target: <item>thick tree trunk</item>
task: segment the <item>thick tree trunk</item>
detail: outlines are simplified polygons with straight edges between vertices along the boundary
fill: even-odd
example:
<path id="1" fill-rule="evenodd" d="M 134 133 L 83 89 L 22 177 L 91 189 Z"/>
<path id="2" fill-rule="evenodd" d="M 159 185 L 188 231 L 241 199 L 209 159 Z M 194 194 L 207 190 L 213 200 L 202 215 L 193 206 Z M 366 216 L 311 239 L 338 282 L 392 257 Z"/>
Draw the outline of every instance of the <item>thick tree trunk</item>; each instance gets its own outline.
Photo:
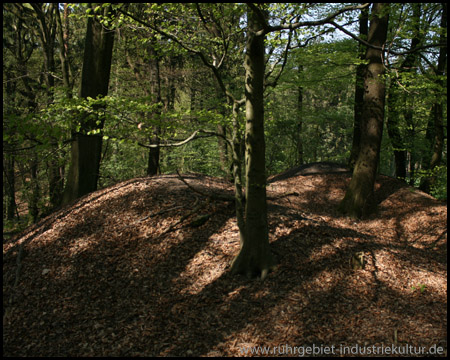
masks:
<path id="1" fill-rule="evenodd" d="M 264 278 L 271 268 L 276 264 L 269 247 L 266 192 L 265 155 L 264 126 L 264 101 L 263 97 L 264 87 L 264 72 L 265 68 L 264 55 L 264 36 L 256 36 L 255 32 L 260 29 L 257 17 L 253 12 L 248 10 L 248 26 L 249 30 L 244 63 L 246 74 L 245 94 L 246 98 L 246 136 L 245 140 L 246 150 L 245 156 L 246 166 L 246 193 L 245 216 L 245 231 L 240 252 L 235 259 L 232 265 L 232 272 L 246 275 L 250 277 L 260 276 Z"/>
<path id="2" fill-rule="evenodd" d="M 73 134 L 73 139 L 71 153 L 71 161 L 65 190 L 63 198 L 63 204 L 67 204 L 81 196 L 96 190 L 100 164 L 102 145 L 102 134 L 88 135 L 87 133 L 91 130 L 103 128 L 104 118 L 98 118 L 94 119 L 81 115 L 81 131 Z M 114 31 L 107 30 L 96 18 L 88 18 L 82 74 L 80 94 L 80 97 L 85 98 L 89 97 L 94 98 L 107 95 L 109 82 L 114 36 Z M 104 15 L 107 16 L 109 11 L 109 7 L 104 9 Z"/>
<path id="3" fill-rule="evenodd" d="M 353 173 L 352 179 L 346 192 L 345 196 L 340 205 L 340 210 L 352 217 L 359 218 L 372 212 L 376 206 L 373 194 L 377 167 L 379 158 L 384 118 L 385 90 L 385 86 L 383 78 L 384 70 L 381 51 L 369 47 L 366 52 L 366 59 L 369 60 L 364 79 L 364 89 L 365 89 L 363 105 L 361 131 L 361 148 Z M 369 43 L 381 48 L 386 40 L 388 24 L 388 18 L 389 4 L 374 3 L 372 10 L 372 18 L 369 31 L 368 40 Z"/>
<path id="4" fill-rule="evenodd" d="M 77 133 L 72 144 L 71 153 L 71 165 L 69 169 L 68 178 L 64 195 L 63 203 L 66 204 L 77 198 L 95 190 L 97 186 L 98 177 L 102 144 L 102 137 L 98 135 L 88 135 Z"/>

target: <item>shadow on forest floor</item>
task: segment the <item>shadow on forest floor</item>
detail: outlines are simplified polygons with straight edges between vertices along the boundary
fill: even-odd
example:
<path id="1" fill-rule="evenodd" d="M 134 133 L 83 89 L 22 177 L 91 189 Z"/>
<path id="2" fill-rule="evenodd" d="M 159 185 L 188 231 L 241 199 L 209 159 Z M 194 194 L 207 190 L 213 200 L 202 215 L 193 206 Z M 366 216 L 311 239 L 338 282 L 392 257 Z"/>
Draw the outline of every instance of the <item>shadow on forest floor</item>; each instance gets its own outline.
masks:
<path id="1" fill-rule="evenodd" d="M 58 212 L 3 244 L 4 356 L 224 356 L 251 355 L 252 347 L 266 347 L 272 351 L 311 345 L 335 346 L 337 356 L 342 355 L 343 345 L 379 346 L 392 344 L 417 346 L 442 346 L 446 353 L 446 275 L 446 207 L 425 194 L 395 184 L 394 180 L 382 177 L 377 185 L 381 196 L 378 215 L 362 221 L 355 221 L 341 216 L 334 210 L 350 178 L 348 172 L 284 176 L 270 182 L 268 194 L 282 194 L 290 190 L 300 195 L 269 200 L 269 222 L 271 247 L 279 261 L 278 268 L 263 281 L 229 275 L 229 264 L 240 248 L 233 203 L 212 200 L 193 192 L 174 176 L 170 175 L 130 180 L 86 196 L 77 203 Z M 230 194 L 232 189 L 226 182 L 208 176 L 186 176 L 187 181 L 203 191 Z M 364 252 L 366 263 L 363 270 L 353 270 L 349 263 L 354 252 Z M 192 225 L 192 219 L 203 214 L 211 215 L 206 223 L 197 227 Z"/>

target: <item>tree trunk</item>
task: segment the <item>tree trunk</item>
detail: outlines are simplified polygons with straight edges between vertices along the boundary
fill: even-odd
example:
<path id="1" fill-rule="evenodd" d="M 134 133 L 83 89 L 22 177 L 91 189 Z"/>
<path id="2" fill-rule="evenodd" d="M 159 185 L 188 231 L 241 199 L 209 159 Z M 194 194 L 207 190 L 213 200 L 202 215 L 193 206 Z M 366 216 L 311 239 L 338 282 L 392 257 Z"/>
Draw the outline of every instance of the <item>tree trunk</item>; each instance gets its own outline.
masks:
<path id="1" fill-rule="evenodd" d="M 222 124 L 217 124 L 217 133 L 223 137 L 218 137 L 218 144 L 220 164 L 221 169 L 224 174 L 228 177 L 231 175 L 229 170 L 230 168 L 228 143 L 224 138 L 227 134 L 227 127 Z M 225 105 L 227 100 L 220 88 L 216 85 L 216 95 L 220 102 L 219 109 L 220 113 L 225 117 L 227 111 Z"/>
<path id="2" fill-rule="evenodd" d="M 63 203 L 67 204 L 81 196 L 96 190 L 99 170 L 102 146 L 102 134 L 88 135 L 89 131 L 103 128 L 104 118 L 99 117 L 92 119 L 85 115 L 81 114 L 81 131 L 73 133 L 73 137 L 71 153 L 71 160 L 66 187 L 64 192 Z M 108 30 L 96 18 L 88 17 L 81 83 L 80 97 L 85 98 L 89 97 L 94 98 L 107 95 L 109 82 L 114 36 L 114 31 Z M 105 7 L 103 16 L 107 16 L 109 12 L 109 7 Z"/>
<path id="3" fill-rule="evenodd" d="M 16 210 L 15 191 L 15 181 L 14 170 L 15 162 L 14 155 L 11 150 L 7 143 L 7 147 L 11 152 L 3 152 L 3 172 L 4 200 L 3 205 L 5 206 L 6 218 L 7 220 L 11 220 L 14 218 Z"/>
<path id="4" fill-rule="evenodd" d="M 346 192 L 345 196 L 340 205 L 340 210 L 352 217 L 357 218 L 367 215 L 375 210 L 376 204 L 374 200 L 374 186 L 380 151 L 384 117 L 385 87 L 383 78 L 384 70 L 381 51 L 369 47 L 366 52 L 366 58 L 369 62 L 364 76 L 364 97 L 362 113 L 361 136 L 361 149 L 353 173 L 352 179 Z M 378 47 L 382 47 L 387 37 L 389 4 L 374 3 L 372 9 L 372 18 L 367 42 Z"/>
<path id="5" fill-rule="evenodd" d="M 388 111 L 387 128 L 389 137 L 393 148 L 395 165 L 395 174 L 396 178 L 405 181 L 406 177 L 406 164 L 407 160 L 406 158 L 407 150 L 399 127 L 400 123 L 400 112 L 403 111 L 400 101 L 402 97 L 398 93 L 399 89 L 394 80 L 391 84 L 389 92 L 388 105 Z"/>
<path id="6" fill-rule="evenodd" d="M 39 212 L 39 208 L 38 203 L 39 205 L 40 196 L 38 178 L 38 160 L 37 155 L 35 152 L 32 156 L 32 160 L 29 162 L 30 170 L 30 187 L 29 191 L 30 191 L 28 207 L 29 216 L 33 223 L 36 223 L 38 220 Z"/>
<path id="7" fill-rule="evenodd" d="M 349 167 L 353 170 L 360 151 L 361 137 L 361 122 L 364 94 L 364 76 L 366 65 L 364 64 L 358 64 L 356 71 L 355 93 L 354 116 L 353 141 L 349 162 Z M 362 10 L 359 20 L 359 27 L 360 37 L 367 40 L 368 30 L 368 8 Z M 365 54 L 366 48 L 363 44 L 359 43 L 358 48 L 359 58 L 363 61 L 365 58 Z"/>
<path id="8" fill-rule="evenodd" d="M 260 276 L 264 278 L 275 263 L 269 247 L 266 192 L 265 155 L 264 126 L 264 101 L 263 97 L 265 64 L 264 59 L 264 36 L 256 36 L 255 32 L 260 29 L 257 16 L 249 8 L 248 15 L 248 37 L 244 62 L 246 73 L 245 95 L 246 99 L 246 136 L 245 140 L 246 150 L 245 156 L 246 166 L 246 193 L 245 216 L 245 231 L 240 250 L 232 265 L 232 272 L 246 275 L 250 277 Z"/>
<path id="9" fill-rule="evenodd" d="M 297 134 L 296 138 L 297 142 L 297 165 L 303 165 L 304 161 L 303 156 L 303 151 L 304 153 L 303 146 L 302 136 L 303 126 L 303 88 L 300 84 L 298 87 L 297 108 L 298 119 L 297 126 Z M 300 77 L 303 71 L 303 65 L 298 65 L 299 82 L 300 81 Z"/>
<path id="10" fill-rule="evenodd" d="M 154 97 L 157 104 L 157 109 L 155 114 L 156 118 L 160 119 L 161 115 L 162 100 L 161 89 L 160 66 L 160 58 L 156 50 L 156 40 L 153 38 L 149 45 L 148 52 L 150 56 L 151 93 Z M 147 175 L 152 176 L 157 175 L 159 171 L 160 151 L 159 147 L 149 149 L 149 158 L 147 170 Z M 161 131 L 160 126 L 157 125 L 153 127 L 153 133 L 150 139 L 150 143 L 157 145 L 160 143 L 160 135 Z"/>

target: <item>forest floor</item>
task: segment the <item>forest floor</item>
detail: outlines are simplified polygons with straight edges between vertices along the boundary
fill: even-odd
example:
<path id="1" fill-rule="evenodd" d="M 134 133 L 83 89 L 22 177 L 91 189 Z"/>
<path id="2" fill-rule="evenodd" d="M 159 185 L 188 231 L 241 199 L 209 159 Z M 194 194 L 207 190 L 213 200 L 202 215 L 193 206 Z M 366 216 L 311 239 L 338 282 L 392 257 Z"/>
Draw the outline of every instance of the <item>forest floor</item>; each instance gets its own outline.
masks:
<path id="1" fill-rule="evenodd" d="M 352 176 L 346 172 L 330 172 L 328 168 L 308 173 L 299 168 L 276 177 L 268 185 L 269 222 L 271 248 L 280 265 L 263 281 L 230 275 L 229 264 L 240 248 L 233 203 L 208 197 L 191 190 L 175 175 L 133 179 L 90 194 L 71 206 L 61 209 L 20 234 L 3 241 L 3 356 L 237 356 L 299 354 L 336 356 L 375 355 L 397 355 L 428 356 L 441 349 L 441 356 L 447 356 L 447 205 L 392 178 L 380 176 L 376 185 L 378 213 L 364 220 L 356 221 L 339 214 L 336 209 Z M 232 195 L 232 186 L 224 180 L 201 175 L 185 175 L 186 182 L 201 192 L 219 195 Z M 357 252 L 363 252 L 366 263 L 363 269 L 352 269 L 351 258 Z M 200 226 L 196 219 L 206 221 Z"/>

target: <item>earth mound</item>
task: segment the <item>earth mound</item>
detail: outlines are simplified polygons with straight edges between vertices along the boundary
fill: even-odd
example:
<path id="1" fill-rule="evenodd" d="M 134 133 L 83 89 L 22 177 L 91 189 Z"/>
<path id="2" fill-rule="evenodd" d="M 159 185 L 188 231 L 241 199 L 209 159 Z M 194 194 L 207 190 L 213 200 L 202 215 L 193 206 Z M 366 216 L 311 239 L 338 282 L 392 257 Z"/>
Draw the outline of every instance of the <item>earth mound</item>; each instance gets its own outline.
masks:
<path id="1" fill-rule="evenodd" d="M 380 176 L 376 185 L 379 213 L 359 222 L 342 216 L 335 210 L 352 176 L 346 172 L 328 172 L 279 178 L 268 185 L 269 225 L 271 248 L 279 260 L 278 268 L 263 281 L 250 281 L 243 277 L 231 276 L 228 270 L 230 262 L 239 250 L 239 236 L 232 202 L 220 200 L 233 191 L 231 184 L 220 179 L 198 175 L 185 175 L 185 181 L 202 193 L 193 191 L 174 175 L 133 179 L 87 195 L 74 204 L 55 213 L 18 235 L 3 241 L 3 356 L 224 356 L 281 354 L 283 344 L 300 350 L 313 345 L 335 346 L 337 356 L 342 356 L 346 346 L 408 346 L 427 349 L 438 346 L 446 356 L 447 349 L 447 207 L 430 196 L 387 177 Z M 365 266 L 357 271 L 350 265 L 354 253 L 364 254 Z M 200 217 L 205 220 L 200 224 L 194 221 Z"/>

